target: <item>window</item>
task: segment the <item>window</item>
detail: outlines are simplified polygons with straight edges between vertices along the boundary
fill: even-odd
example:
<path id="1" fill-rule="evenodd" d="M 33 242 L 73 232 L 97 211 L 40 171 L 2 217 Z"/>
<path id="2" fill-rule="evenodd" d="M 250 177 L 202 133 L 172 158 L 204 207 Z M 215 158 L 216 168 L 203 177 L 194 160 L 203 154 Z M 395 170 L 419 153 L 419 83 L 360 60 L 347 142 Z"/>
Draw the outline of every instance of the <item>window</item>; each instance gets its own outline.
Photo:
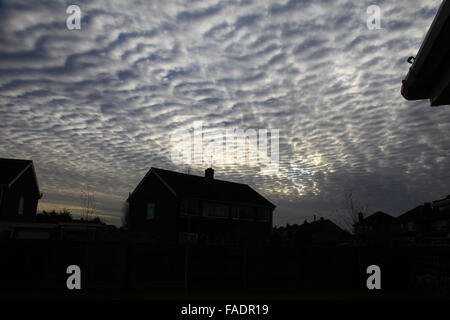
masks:
<path id="1" fill-rule="evenodd" d="M 232 209 L 232 219 L 239 219 L 240 213 L 240 207 L 236 206 L 233 206 Z"/>
<path id="2" fill-rule="evenodd" d="M 203 208 L 204 216 L 207 217 L 224 218 L 228 218 L 228 208 L 226 205 L 210 203 L 204 203 Z"/>
<path id="3" fill-rule="evenodd" d="M 255 208 L 247 206 L 244 206 L 240 213 L 240 219 L 247 220 L 253 220 L 255 217 Z"/>
<path id="4" fill-rule="evenodd" d="M 200 210 L 199 209 L 199 202 L 198 200 L 190 199 L 183 199 L 181 203 L 181 207 L 180 210 L 181 215 L 198 215 Z"/>
<path id="5" fill-rule="evenodd" d="M 147 220 L 151 220 L 155 218 L 155 204 L 153 203 L 148 203 L 147 206 L 147 214 L 146 218 Z"/>
<path id="6" fill-rule="evenodd" d="M 254 207 L 246 206 L 234 206 L 232 210 L 232 217 L 233 219 L 246 220 L 253 220 L 255 217 L 255 209 Z"/>
<path id="7" fill-rule="evenodd" d="M 207 217 L 213 216 L 214 214 L 214 206 L 210 203 L 203 203 L 203 215 Z"/>
<path id="8" fill-rule="evenodd" d="M 19 202 L 18 213 L 19 215 L 23 215 L 24 211 L 24 197 L 22 197 L 24 196 L 20 197 Z"/>
<path id="9" fill-rule="evenodd" d="M 257 221 L 268 222 L 270 221 L 270 209 L 262 207 L 258 207 L 260 208 L 257 208 L 256 219 Z"/>
<path id="10" fill-rule="evenodd" d="M 179 235 L 179 242 L 182 243 L 197 243 L 198 241 L 198 234 L 196 233 L 180 232 Z"/>
<path id="11" fill-rule="evenodd" d="M 214 216 L 217 217 L 224 218 L 228 218 L 228 207 L 224 205 L 216 205 L 214 209 Z"/>

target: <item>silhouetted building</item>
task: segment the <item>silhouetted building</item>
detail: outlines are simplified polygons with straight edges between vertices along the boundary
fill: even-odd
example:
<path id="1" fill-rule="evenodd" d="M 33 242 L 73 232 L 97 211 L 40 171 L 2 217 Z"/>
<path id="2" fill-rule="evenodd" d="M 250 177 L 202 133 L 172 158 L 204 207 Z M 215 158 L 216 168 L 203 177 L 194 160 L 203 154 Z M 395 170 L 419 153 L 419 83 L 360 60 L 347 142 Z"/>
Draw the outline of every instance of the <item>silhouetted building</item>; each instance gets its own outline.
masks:
<path id="1" fill-rule="evenodd" d="M 436 209 L 438 213 L 445 213 L 450 214 L 450 196 L 449 194 L 446 198 L 438 200 L 433 201 L 432 203 L 432 207 Z"/>
<path id="2" fill-rule="evenodd" d="M 439 241 L 450 242 L 450 196 L 447 196 L 446 198 L 419 206 L 403 214 L 397 218 L 399 220 L 401 228 L 403 240 L 410 242 L 428 242 Z"/>
<path id="3" fill-rule="evenodd" d="M 386 234 L 394 232 L 397 228 L 397 219 L 383 212 L 379 211 L 365 218 L 363 217 L 362 213 L 359 213 L 358 218 L 358 222 L 354 224 L 355 232 L 356 235 L 381 234 Z"/>
<path id="4" fill-rule="evenodd" d="M 417 238 L 430 233 L 432 229 L 433 219 L 433 211 L 430 203 L 426 203 L 408 211 L 397 218 L 400 224 L 401 229 L 404 240 L 409 240 L 415 242 Z"/>
<path id="5" fill-rule="evenodd" d="M 0 221 L 34 221 L 35 219 L 38 201 L 42 196 L 40 192 L 35 170 L 32 160 L 8 159 L 0 158 Z"/>
<path id="6" fill-rule="evenodd" d="M 345 231 L 328 219 L 320 218 L 319 220 L 311 222 L 306 221 L 301 225 L 288 225 L 284 227 L 274 228 L 274 242 L 279 243 L 285 243 L 309 245 L 332 245 L 343 244 L 351 241 L 351 235 L 346 231 Z"/>
<path id="7" fill-rule="evenodd" d="M 431 26 L 407 75 L 403 82 L 401 93 L 406 99 L 411 100 L 430 99 L 431 106 L 450 105 L 450 45 L 449 41 L 450 35 L 450 1 L 443 1 L 439 10 Z"/>
<path id="8" fill-rule="evenodd" d="M 276 206 L 247 185 L 214 179 L 214 170 L 210 168 L 206 170 L 204 177 L 181 173 L 155 168 L 151 168 L 129 197 L 129 227 L 131 231 L 143 231 L 152 236 L 155 240 L 167 242 L 235 243 L 248 242 L 261 242 L 269 239 L 272 228 L 272 213 Z"/>
<path id="9" fill-rule="evenodd" d="M 385 244 L 392 243 L 395 239 L 395 235 L 397 235 L 399 231 L 399 224 L 397 219 L 383 212 L 380 211 L 368 216 L 364 218 L 362 213 L 358 213 L 358 222 L 354 224 L 355 239 L 364 243 L 371 244 Z"/>

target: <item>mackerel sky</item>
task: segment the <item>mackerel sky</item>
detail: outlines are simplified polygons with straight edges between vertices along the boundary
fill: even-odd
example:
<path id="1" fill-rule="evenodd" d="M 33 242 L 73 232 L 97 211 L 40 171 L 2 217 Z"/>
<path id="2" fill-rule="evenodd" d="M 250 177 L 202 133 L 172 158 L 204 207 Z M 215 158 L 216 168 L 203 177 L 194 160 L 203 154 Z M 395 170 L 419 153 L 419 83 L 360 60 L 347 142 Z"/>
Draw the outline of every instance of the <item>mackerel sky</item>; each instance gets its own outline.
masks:
<path id="1" fill-rule="evenodd" d="M 278 206 L 273 217 L 276 225 L 300 223 L 314 215 L 327 217 L 339 223 L 345 220 L 343 201 L 345 194 L 352 190 L 355 199 L 372 212 L 381 210 L 396 216 L 418 205 L 450 195 L 450 107 L 429 108 L 429 101 L 406 102 L 400 94 L 401 82 L 409 68 L 407 57 L 416 55 L 441 2 L 437 0 L 355 1 L 342 0 L 266 1 L 259 0 L 209 1 L 201 0 L 165 1 L 56 1 L 2 0 L 0 7 L 0 157 L 33 159 L 43 195 L 38 210 L 67 208 L 79 214 L 86 188 L 94 194 L 97 214 L 109 222 L 119 225 L 123 205 L 127 197 L 151 166 L 186 172 L 189 167 L 175 165 L 171 160 L 172 143 L 170 137 L 175 130 L 192 128 L 197 120 L 207 129 L 279 129 L 280 168 L 277 174 L 262 175 L 258 167 L 242 163 L 230 165 L 213 164 L 216 178 L 249 184 Z M 66 7 L 77 4 L 82 10 L 81 30 L 68 30 Z M 381 8 L 381 29 L 369 30 L 366 23 L 370 4 Z M 189 166 L 190 173 L 203 175 L 204 166 Z"/>

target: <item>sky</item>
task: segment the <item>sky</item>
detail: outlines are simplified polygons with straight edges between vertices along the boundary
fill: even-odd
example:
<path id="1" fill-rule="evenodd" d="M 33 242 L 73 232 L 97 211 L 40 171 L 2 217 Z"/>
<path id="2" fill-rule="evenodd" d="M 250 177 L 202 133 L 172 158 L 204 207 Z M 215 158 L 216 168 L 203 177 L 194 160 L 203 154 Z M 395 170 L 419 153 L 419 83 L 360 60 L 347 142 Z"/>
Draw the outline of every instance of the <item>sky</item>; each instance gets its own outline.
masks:
<path id="1" fill-rule="evenodd" d="M 174 142 L 171 138 L 176 130 L 191 130 L 200 120 L 205 130 L 248 129 L 279 130 L 279 170 L 271 174 L 262 174 L 258 165 L 240 162 L 228 164 L 212 163 L 216 178 L 248 184 L 275 204 L 274 221 L 276 225 L 300 223 L 321 216 L 339 223 L 348 218 L 345 198 L 350 192 L 358 206 L 368 208 L 367 212 L 383 211 L 395 216 L 426 202 L 450 195 L 450 136 L 450 106 L 431 108 L 428 101 L 406 101 L 400 94 L 401 83 L 410 68 L 406 58 L 416 55 L 441 2 L 437 0 L 356 1 L 342 0 L 286 0 L 278 1 L 246 0 L 82 1 L 2 0 L 0 7 L 0 157 L 33 159 L 43 196 L 37 210 L 68 209 L 76 215 L 81 212 L 88 192 L 93 196 L 95 213 L 109 223 L 120 225 L 125 200 L 151 166 L 201 175 L 210 163 L 185 165 L 173 163 Z M 66 8 L 74 3 L 81 9 L 80 29 L 68 29 Z M 378 4 L 380 11 L 380 29 L 367 28 L 367 7 Z"/>

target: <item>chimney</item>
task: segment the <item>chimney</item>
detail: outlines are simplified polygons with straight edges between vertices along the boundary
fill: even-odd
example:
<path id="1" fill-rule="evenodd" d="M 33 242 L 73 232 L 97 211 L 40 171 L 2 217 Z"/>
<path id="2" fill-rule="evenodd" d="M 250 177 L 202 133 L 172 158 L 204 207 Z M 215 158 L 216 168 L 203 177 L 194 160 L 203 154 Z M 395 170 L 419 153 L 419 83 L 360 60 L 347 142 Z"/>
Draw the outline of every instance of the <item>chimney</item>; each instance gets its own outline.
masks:
<path id="1" fill-rule="evenodd" d="M 214 170 L 211 168 L 207 168 L 205 171 L 205 178 L 213 180 L 211 179 L 214 179 Z"/>
<path id="2" fill-rule="evenodd" d="M 360 212 L 358 214 L 358 221 L 361 222 L 363 221 L 363 214 L 364 213 Z"/>

